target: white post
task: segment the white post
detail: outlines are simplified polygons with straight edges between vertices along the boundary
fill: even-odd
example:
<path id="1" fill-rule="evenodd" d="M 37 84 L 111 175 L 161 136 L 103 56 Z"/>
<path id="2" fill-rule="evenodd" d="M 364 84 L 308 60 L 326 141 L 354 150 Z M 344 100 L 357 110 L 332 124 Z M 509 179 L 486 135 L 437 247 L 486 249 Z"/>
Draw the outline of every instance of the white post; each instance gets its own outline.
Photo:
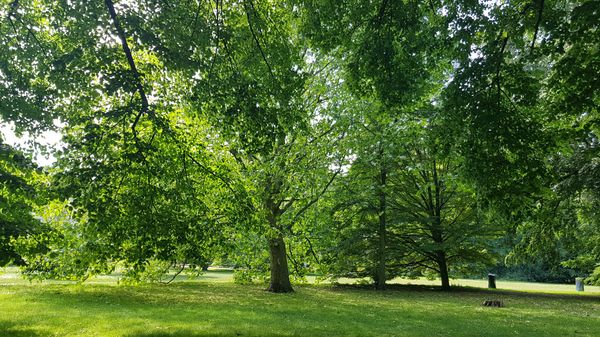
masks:
<path id="1" fill-rule="evenodd" d="M 576 278 L 576 291 L 582 291 L 583 293 L 584 289 L 583 278 Z"/>

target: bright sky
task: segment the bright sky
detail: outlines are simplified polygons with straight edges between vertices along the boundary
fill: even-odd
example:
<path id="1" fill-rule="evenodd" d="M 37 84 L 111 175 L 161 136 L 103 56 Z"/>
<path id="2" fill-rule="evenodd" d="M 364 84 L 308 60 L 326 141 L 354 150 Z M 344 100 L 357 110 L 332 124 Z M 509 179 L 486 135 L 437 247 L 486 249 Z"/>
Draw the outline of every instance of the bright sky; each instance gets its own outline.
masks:
<path id="1" fill-rule="evenodd" d="M 18 148 L 27 152 L 33 151 L 34 155 L 34 161 L 41 166 L 48 166 L 53 164 L 57 159 L 51 154 L 59 149 L 60 149 L 62 145 L 61 141 L 62 137 L 58 132 L 52 131 L 45 131 L 40 136 L 33 139 L 26 133 L 21 137 L 16 137 L 14 130 L 14 123 L 7 123 L 0 121 L 0 133 L 2 134 L 2 138 L 5 143 Z M 40 151 L 35 149 L 31 143 L 32 139 L 36 143 L 46 147 L 50 153 L 46 155 L 41 154 Z"/>

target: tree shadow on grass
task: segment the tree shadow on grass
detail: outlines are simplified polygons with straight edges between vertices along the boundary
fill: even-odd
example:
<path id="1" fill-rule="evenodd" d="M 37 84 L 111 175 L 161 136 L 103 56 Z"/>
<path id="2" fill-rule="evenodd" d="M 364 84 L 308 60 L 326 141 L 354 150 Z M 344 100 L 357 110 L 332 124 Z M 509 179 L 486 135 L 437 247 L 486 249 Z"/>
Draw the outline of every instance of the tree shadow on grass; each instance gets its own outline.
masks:
<path id="1" fill-rule="evenodd" d="M 44 337 L 51 335 L 48 333 L 41 333 L 34 330 L 19 326 L 11 322 L 4 321 L 0 321 L 0 336 L 5 337 Z"/>

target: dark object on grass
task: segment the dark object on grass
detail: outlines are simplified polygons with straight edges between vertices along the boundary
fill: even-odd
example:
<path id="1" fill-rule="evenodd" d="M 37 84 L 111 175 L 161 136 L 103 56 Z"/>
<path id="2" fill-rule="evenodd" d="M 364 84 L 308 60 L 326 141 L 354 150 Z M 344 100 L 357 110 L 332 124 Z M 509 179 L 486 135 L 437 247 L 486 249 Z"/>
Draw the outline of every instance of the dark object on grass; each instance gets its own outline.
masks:
<path id="1" fill-rule="evenodd" d="M 580 291 L 582 292 L 584 291 L 584 287 L 583 280 L 582 278 L 576 278 L 576 291 Z"/>
<path id="2" fill-rule="evenodd" d="M 496 289 L 496 276 L 497 275 L 489 273 L 491 274 L 488 274 L 488 288 L 492 289 Z"/>
<path id="3" fill-rule="evenodd" d="M 490 307 L 503 307 L 504 305 L 502 301 L 500 300 L 485 300 L 482 304 L 483 306 Z"/>

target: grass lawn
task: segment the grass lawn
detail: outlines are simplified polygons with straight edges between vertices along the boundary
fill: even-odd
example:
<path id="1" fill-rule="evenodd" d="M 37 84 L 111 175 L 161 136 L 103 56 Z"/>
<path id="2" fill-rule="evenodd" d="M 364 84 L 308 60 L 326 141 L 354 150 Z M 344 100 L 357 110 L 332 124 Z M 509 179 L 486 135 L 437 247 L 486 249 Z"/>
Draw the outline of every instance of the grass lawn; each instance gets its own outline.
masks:
<path id="1" fill-rule="evenodd" d="M 464 287 L 447 294 L 426 286 L 393 285 L 391 290 L 380 292 L 348 286 L 314 285 L 296 286 L 293 294 L 273 294 L 265 292 L 262 285 L 235 285 L 229 281 L 229 275 L 224 272 L 210 272 L 198 280 L 177 282 L 167 285 L 117 286 L 112 277 L 99 278 L 83 284 L 72 284 L 56 282 L 32 283 L 15 278 L 13 274 L 0 275 L 0 336 L 125 336 L 129 337 L 198 336 L 216 337 L 221 336 L 528 336 L 600 336 L 600 295 L 591 293 L 586 295 L 529 293 L 522 291 L 490 291 Z M 480 306 L 484 299 L 501 299 L 506 304 L 505 308 L 489 308 Z"/>

